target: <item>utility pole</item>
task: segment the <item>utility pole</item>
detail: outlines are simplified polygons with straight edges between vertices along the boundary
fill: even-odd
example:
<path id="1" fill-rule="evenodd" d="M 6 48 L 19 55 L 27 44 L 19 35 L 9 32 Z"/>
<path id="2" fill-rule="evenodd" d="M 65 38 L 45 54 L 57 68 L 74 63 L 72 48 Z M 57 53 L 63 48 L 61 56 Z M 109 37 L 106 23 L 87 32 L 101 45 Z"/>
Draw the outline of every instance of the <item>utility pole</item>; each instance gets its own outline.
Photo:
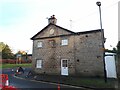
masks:
<path id="1" fill-rule="evenodd" d="M 101 10 L 101 2 L 96 2 L 97 6 L 99 6 L 99 11 L 100 17 L 100 21 L 101 33 L 102 46 L 103 54 L 103 59 L 104 71 L 104 79 L 106 83 L 107 81 L 107 73 L 106 75 L 107 71 L 106 73 L 105 59 L 105 52 L 104 41 L 105 43 L 104 36 L 104 30 L 102 28 L 102 23 Z"/>

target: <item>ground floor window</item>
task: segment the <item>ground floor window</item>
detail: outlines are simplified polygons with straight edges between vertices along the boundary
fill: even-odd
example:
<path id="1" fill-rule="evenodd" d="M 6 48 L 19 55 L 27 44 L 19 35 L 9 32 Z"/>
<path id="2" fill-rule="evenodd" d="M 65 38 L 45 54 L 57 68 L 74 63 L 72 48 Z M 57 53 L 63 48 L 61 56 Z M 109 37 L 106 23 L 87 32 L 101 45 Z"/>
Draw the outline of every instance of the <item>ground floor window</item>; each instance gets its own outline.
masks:
<path id="1" fill-rule="evenodd" d="M 37 60 L 36 64 L 36 68 L 42 68 L 42 60 Z"/>

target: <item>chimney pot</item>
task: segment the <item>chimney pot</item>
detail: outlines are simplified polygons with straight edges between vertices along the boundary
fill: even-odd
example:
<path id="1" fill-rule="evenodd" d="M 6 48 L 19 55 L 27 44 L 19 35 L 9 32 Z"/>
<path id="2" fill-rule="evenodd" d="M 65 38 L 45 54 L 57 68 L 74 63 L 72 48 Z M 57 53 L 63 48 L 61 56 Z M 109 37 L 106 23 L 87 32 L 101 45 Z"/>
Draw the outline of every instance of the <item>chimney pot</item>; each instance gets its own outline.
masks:
<path id="1" fill-rule="evenodd" d="M 48 20 L 48 24 L 53 23 L 51 24 L 56 24 L 57 22 L 57 18 L 56 20 L 55 15 L 52 15 Z"/>

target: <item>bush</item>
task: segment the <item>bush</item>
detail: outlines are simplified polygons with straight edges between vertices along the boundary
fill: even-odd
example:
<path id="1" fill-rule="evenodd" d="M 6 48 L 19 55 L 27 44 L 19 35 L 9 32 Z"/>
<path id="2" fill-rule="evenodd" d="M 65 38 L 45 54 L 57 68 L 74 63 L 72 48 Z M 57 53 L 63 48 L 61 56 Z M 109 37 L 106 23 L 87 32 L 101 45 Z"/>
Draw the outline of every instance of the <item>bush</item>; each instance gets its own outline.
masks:
<path id="1" fill-rule="evenodd" d="M 21 63 L 31 63 L 33 61 L 31 60 L 22 60 Z"/>
<path id="2" fill-rule="evenodd" d="M 28 60 L 27 63 L 32 63 L 32 60 Z"/>

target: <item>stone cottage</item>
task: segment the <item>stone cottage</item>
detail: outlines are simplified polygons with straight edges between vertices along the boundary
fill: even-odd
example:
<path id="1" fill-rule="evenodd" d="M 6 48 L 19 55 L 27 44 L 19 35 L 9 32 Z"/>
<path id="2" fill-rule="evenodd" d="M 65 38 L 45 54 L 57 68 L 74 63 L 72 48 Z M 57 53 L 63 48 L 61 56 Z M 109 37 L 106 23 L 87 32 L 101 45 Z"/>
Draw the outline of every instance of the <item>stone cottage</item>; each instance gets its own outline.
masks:
<path id="1" fill-rule="evenodd" d="M 57 25 L 56 24 L 57 20 L 53 14 L 48 20 L 48 25 L 45 27 L 39 32 L 30 39 L 33 40 L 33 44 L 32 63 L 32 68 L 36 73 L 43 74 L 56 75 L 79 76 L 104 76 L 104 72 L 103 55 L 104 52 L 102 48 L 103 46 L 102 42 L 103 38 L 101 38 L 101 31 L 100 29 L 96 30 L 92 30 L 83 32 L 74 32 L 64 28 Z"/>

